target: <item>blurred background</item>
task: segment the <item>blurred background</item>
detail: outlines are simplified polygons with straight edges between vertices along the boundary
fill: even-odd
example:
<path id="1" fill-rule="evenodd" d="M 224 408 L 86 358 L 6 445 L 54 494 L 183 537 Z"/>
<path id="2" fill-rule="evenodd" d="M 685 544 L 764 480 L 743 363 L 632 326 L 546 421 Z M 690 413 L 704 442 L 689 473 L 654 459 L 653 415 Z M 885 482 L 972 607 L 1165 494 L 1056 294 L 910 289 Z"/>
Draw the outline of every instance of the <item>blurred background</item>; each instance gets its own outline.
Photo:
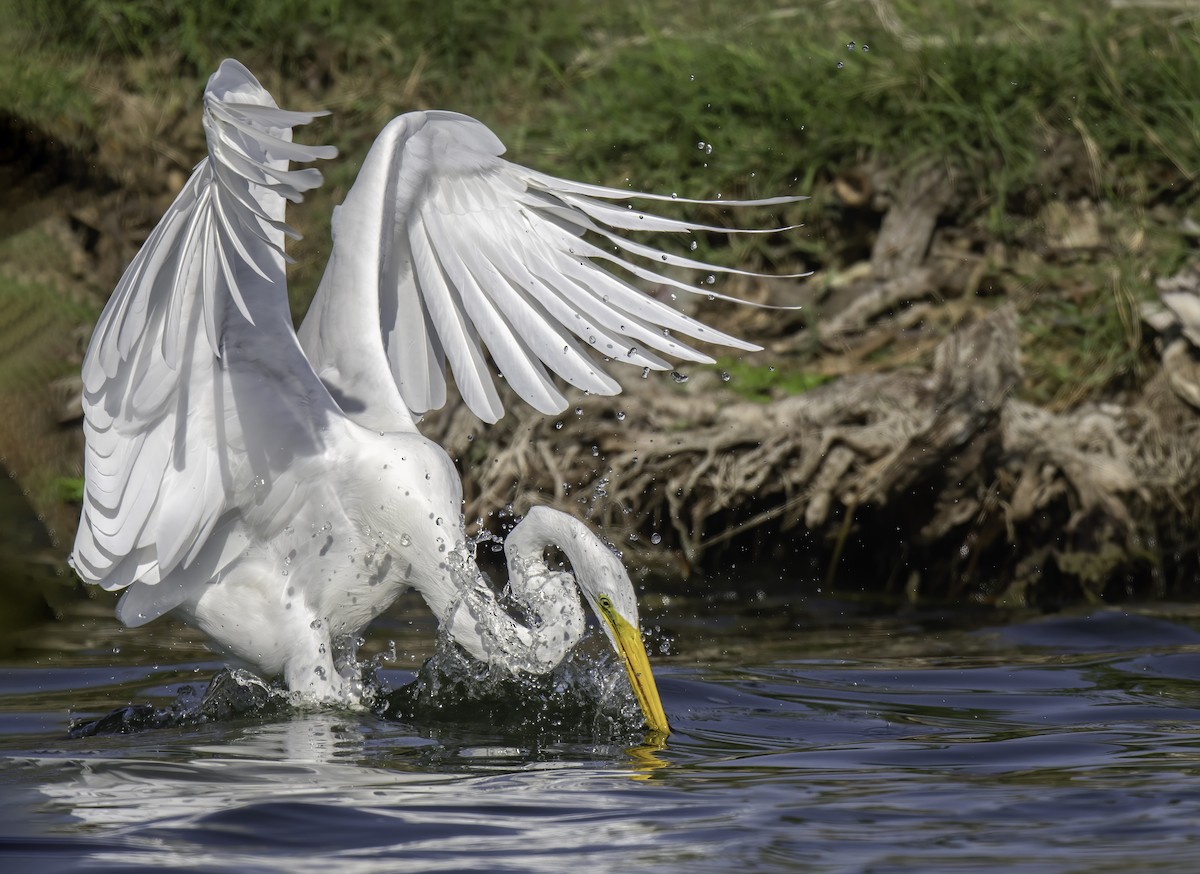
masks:
<path id="1" fill-rule="evenodd" d="M 1050 9 L 1035 0 L 824 0 L 820 2 L 560 2 L 303 0 L 266 4 L 169 0 L 0 0 L 0 466 L 0 575 L 6 623 L 18 628 L 79 596 L 66 565 L 82 486 L 77 373 L 92 325 L 121 272 L 205 151 L 199 104 L 206 79 L 224 56 L 242 59 L 286 108 L 332 110 L 297 136 L 340 148 L 322 187 L 288 215 L 305 238 L 290 249 L 292 312 L 301 317 L 329 252 L 329 221 L 379 128 L 405 110 L 445 107 L 476 116 L 498 133 L 511 159 L 557 175 L 638 191 L 723 200 L 805 194 L 806 202 L 749 213 L 672 203 L 674 214 L 721 226 L 802 226 L 765 236 L 681 238 L 678 250 L 768 273 L 814 272 L 804 281 L 688 278 L 701 293 L 679 305 L 767 348 L 672 375 L 629 373 L 618 399 L 583 398 L 557 420 L 519 411 L 487 429 L 457 407 L 432 416 L 427 426 L 464 469 L 469 528 L 500 532 L 532 503 L 550 503 L 592 519 L 662 599 L 703 591 L 835 593 L 912 604 L 1056 605 L 1084 601 L 1197 596 L 1200 377 L 1192 345 L 1200 330 L 1195 251 L 1200 232 L 1195 176 L 1200 167 L 1200 4 L 1178 0 L 1087 0 Z M 803 308 L 779 310 L 708 301 L 707 289 L 759 303 Z"/>

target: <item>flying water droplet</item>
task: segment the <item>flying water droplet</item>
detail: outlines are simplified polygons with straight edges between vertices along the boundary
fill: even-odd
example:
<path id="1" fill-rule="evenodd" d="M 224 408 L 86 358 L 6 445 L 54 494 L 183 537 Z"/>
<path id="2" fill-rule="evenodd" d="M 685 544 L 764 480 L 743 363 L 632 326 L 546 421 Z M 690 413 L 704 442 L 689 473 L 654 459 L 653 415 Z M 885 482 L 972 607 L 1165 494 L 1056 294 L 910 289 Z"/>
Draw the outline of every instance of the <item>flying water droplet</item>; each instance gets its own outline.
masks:
<path id="1" fill-rule="evenodd" d="M 726 371 L 721 371 L 720 377 L 723 382 L 728 382 L 731 378 L 730 374 Z"/>
<path id="2" fill-rule="evenodd" d="M 656 545 L 660 544 L 662 539 L 660 534 L 656 533 L 651 534 L 650 540 L 652 544 Z"/>
<path id="3" fill-rule="evenodd" d="M 689 380 L 689 376 L 678 371 L 672 371 L 671 376 L 674 381 L 679 384 L 685 383 Z"/>
<path id="4" fill-rule="evenodd" d="M 618 411 L 616 417 L 618 421 L 624 421 L 626 415 L 624 411 Z"/>
<path id="5" fill-rule="evenodd" d="M 697 241 L 693 240 L 690 244 L 690 250 L 694 251 L 698 248 L 698 244 Z"/>

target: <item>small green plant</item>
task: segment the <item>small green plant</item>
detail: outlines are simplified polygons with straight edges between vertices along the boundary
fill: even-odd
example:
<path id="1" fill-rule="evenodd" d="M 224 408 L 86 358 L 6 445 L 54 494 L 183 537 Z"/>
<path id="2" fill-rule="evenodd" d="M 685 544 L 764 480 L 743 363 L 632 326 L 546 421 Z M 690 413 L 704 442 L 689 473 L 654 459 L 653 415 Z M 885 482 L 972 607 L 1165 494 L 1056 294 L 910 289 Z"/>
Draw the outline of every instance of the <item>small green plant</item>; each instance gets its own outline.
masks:
<path id="1" fill-rule="evenodd" d="M 751 364 L 742 359 L 722 357 L 718 359 L 714 367 L 731 389 L 743 398 L 764 404 L 778 395 L 799 395 L 828 381 L 830 377 L 816 373 L 793 370 L 783 367 Z"/>

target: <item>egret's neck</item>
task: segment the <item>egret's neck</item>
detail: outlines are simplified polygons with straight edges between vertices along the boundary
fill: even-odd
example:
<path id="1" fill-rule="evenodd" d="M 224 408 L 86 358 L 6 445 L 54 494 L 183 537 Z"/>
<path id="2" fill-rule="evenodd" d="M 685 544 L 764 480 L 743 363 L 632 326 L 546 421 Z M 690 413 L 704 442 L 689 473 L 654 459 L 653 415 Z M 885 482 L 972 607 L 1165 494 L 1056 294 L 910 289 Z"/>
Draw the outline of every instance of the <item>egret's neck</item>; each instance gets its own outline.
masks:
<path id="1" fill-rule="evenodd" d="M 451 572 L 457 576 L 458 596 L 449 609 L 446 625 L 452 637 L 478 659 L 513 672 L 544 673 L 556 666 L 583 636 L 585 621 L 574 579 L 570 574 L 550 571 L 539 557 L 527 563 L 518 562 L 515 570 L 510 562 L 510 575 L 506 592 L 508 599 L 528 617 L 529 625 L 522 624 L 507 611 L 485 580 L 472 558 L 461 556 L 458 562 L 451 560 Z"/>

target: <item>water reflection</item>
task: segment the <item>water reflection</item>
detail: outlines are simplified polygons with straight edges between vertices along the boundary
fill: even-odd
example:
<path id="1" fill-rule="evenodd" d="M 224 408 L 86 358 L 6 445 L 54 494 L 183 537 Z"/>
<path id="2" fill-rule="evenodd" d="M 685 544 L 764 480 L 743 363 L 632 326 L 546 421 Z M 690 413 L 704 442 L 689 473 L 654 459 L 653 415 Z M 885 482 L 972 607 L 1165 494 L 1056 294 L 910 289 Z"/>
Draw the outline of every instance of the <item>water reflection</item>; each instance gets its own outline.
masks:
<path id="1" fill-rule="evenodd" d="M 835 633 L 817 634 L 820 658 L 778 658 L 770 641 L 758 661 L 697 665 L 684 649 L 661 672 L 660 687 L 675 730 L 663 748 L 639 748 L 573 731 L 559 737 L 492 710 L 473 721 L 463 712 L 444 722 L 406 722 L 353 712 L 296 712 L 117 736 L 65 739 L 65 714 L 82 689 L 92 701 L 171 696 L 191 666 L 103 675 L 94 667 L 0 670 L 0 841 L 0 867 L 24 852 L 37 861 L 57 853 L 61 870 L 134 869 L 345 871 L 519 870 L 756 871 L 1194 871 L 1200 863 L 1200 735 L 1200 639 L 1193 616 L 1105 611 L 993 627 L 893 624 L 896 647 L 834 648 Z"/>
<path id="2" fill-rule="evenodd" d="M 140 755 L 37 760 L 37 767 L 54 770 L 57 778 L 39 787 L 53 807 L 108 835 L 108 845 L 91 856 L 95 864 L 147 866 L 177 864 L 182 852 L 193 866 L 221 867 L 243 853 L 266 859 L 281 870 L 395 871 L 398 859 L 435 871 L 443 858 L 450 868 L 473 858 L 495 867 L 508 862 L 527 870 L 561 870 L 573 861 L 587 866 L 592 854 L 636 853 L 645 843 L 646 827 L 638 823 L 635 779 L 663 762 L 641 748 L 624 755 L 528 762 L 528 750 L 468 744 L 457 748 L 460 771 L 430 769 L 428 752 L 440 745 L 379 723 L 365 723 L 344 714 L 313 712 L 270 723 L 246 725 L 212 740 L 171 738 L 153 759 Z M 127 843 L 118 850 L 110 845 L 114 836 Z"/>

